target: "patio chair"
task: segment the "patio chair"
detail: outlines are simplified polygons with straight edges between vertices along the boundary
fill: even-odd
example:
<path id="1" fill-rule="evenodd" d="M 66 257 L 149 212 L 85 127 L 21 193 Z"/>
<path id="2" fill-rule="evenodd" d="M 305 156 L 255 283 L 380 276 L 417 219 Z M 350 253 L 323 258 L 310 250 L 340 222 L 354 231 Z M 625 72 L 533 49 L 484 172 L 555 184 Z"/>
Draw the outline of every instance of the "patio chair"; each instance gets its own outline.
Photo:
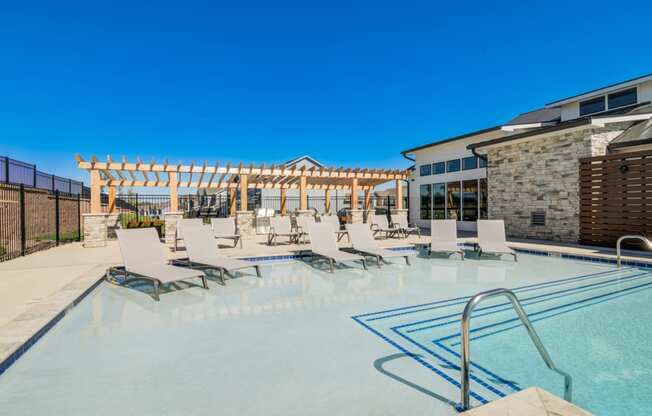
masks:
<path id="1" fill-rule="evenodd" d="M 208 289 L 206 275 L 200 271 L 170 265 L 165 255 L 157 233 L 154 228 L 141 228 L 139 229 L 117 229 L 116 233 L 125 269 L 125 282 L 133 280 L 147 280 L 152 282 L 154 289 L 154 299 L 159 302 L 160 286 L 174 282 L 196 278 L 201 278 L 204 289 Z M 200 228 L 191 226 L 187 229 L 196 229 Z M 111 274 L 111 268 L 107 272 L 107 277 Z"/>
<path id="2" fill-rule="evenodd" d="M 464 251 L 457 245 L 457 225 L 455 220 L 431 220 L 431 241 L 428 247 L 428 256 L 433 252 L 441 252 L 449 254 L 455 253 L 459 253 L 463 261 L 464 259 Z"/>
<path id="3" fill-rule="evenodd" d="M 408 222 L 407 213 L 401 213 L 396 215 L 392 215 L 392 226 L 399 228 L 401 233 L 402 233 L 404 238 L 408 237 L 410 233 L 415 232 L 419 238 L 421 237 L 420 228 L 414 224 Z"/>
<path id="4" fill-rule="evenodd" d="M 382 214 L 375 214 L 370 218 L 372 218 L 371 225 L 371 229 L 375 237 L 379 233 L 384 233 L 386 238 L 388 238 L 399 235 L 401 231 L 398 227 L 393 224 L 390 226 L 389 222 L 386 215 Z"/>
<path id="5" fill-rule="evenodd" d="M 517 253 L 506 245 L 506 240 L 504 222 L 503 220 L 478 220 L 477 225 L 479 256 L 480 256 L 484 253 L 499 254 L 497 255 L 508 254 L 514 256 L 514 261 L 517 261 Z"/>
<path id="6" fill-rule="evenodd" d="M 330 272 L 334 273 L 334 264 L 346 261 L 361 261 L 364 269 L 367 269 L 365 258 L 361 256 L 340 250 L 337 245 L 334 230 L 330 224 L 319 224 L 315 223 L 309 227 L 308 232 L 310 239 L 311 251 L 312 255 L 322 258 L 329 261 L 330 268 Z"/>
<path id="7" fill-rule="evenodd" d="M 320 222 L 323 223 L 330 224 L 335 231 L 338 243 L 345 234 L 350 242 L 351 241 L 347 230 L 342 230 L 341 225 L 339 219 L 337 215 L 325 215 L 320 217 Z"/>
<path id="8" fill-rule="evenodd" d="M 390 250 L 379 247 L 369 227 L 365 224 L 346 224 L 346 228 L 354 250 L 361 255 L 375 257 L 379 268 L 381 267 L 382 261 L 387 261 L 385 259 L 401 257 L 405 258 L 406 264 L 410 265 L 409 255 L 395 251 Z"/>
<path id="9" fill-rule="evenodd" d="M 299 234 L 299 240 L 306 244 L 306 238 L 308 238 L 308 231 L 311 226 L 316 223 L 314 216 L 297 216 L 296 219 L 297 227 L 297 231 Z"/>
<path id="10" fill-rule="evenodd" d="M 181 225 L 185 225 L 186 227 L 195 226 L 203 226 L 204 224 L 202 218 L 183 218 L 178 221 L 176 225 L 175 236 L 174 247 L 174 251 L 178 251 L 178 242 L 183 239 L 183 237 L 181 229 Z"/>
<path id="11" fill-rule="evenodd" d="M 188 266 L 193 267 L 219 270 L 221 283 L 224 284 L 224 273 L 230 273 L 237 270 L 253 267 L 258 277 L 261 277 L 260 269 L 259 265 L 251 262 L 229 258 L 219 254 L 219 249 L 214 237 L 213 232 L 207 227 L 190 227 L 184 229 L 184 233 L 188 258 Z"/>
<path id="12" fill-rule="evenodd" d="M 240 234 L 236 232 L 236 228 L 235 219 L 232 217 L 228 217 L 226 218 L 211 218 L 211 226 L 214 234 L 214 238 L 221 239 L 229 239 L 234 241 L 234 248 L 240 243 L 240 247 L 242 250 L 242 239 Z"/>
<path id="13" fill-rule="evenodd" d="M 298 241 L 299 233 L 293 230 L 291 224 L 289 216 L 281 216 L 277 217 L 270 217 L 270 227 L 268 235 L 268 245 L 272 245 L 278 237 L 287 237 L 290 244 Z"/>

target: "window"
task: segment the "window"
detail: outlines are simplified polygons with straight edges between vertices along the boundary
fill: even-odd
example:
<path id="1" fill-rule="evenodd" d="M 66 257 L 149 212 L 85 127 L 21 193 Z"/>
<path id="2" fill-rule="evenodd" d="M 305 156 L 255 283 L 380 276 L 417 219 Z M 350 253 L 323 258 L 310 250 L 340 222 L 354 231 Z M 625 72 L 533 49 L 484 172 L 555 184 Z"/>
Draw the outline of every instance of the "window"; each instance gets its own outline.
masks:
<path id="1" fill-rule="evenodd" d="M 482 158 L 479 158 L 479 167 L 482 168 L 486 168 L 487 166 L 487 160 Z M 487 157 L 486 155 L 485 158 Z"/>
<path id="2" fill-rule="evenodd" d="M 614 93 L 608 95 L 608 107 L 609 109 L 621 107 L 637 103 L 637 88 L 633 88 L 627 90 Z"/>
<path id="3" fill-rule="evenodd" d="M 436 162 L 438 163 L 433 163 L 432 168 L 433 175 L 434 174 L 441 174 L 445 173 L 445 162 Z"/>
<path id="4" fill-rule="evenodd" d="M 460 220 L 460 182 L 447 182 L 447 218 L 454 220 Z"/>
<path id="5" fill-rule="evenodd" d="M 582 116 L 595 113 L 600 112 L 605 110 L 605 96 L 581 102 L 580 103 L 580 116 Z"/>
<path id="6" fill-rule="evenodd" d="M 479 200 L 480 214 L 479 219 L 488 219 L 488 197 L 487 180 L 488 179 L 484 178 L 479 180 Z"/>
<path id="7" fill-rule="evenodd" d="M 456 172 L 460 170 L 460 160 L 458 159 L 454 159 L 456 160 L 450 160 L 446 162 L 446 171 L 449 172 Z"/>
<path id="8" fill-rule="evenodd" d="M 467 157 L 462 159 L 462 170 L 469 170 L 478 168 L 478 158 L 474 156 L 470 157 Z"/>
<path id="9" fill-rule="evenodd" d="M 462 196 L 462 221 L 476 221 L 478 218 L 478 180 L 467 180 L 462 182 L 462 187 L 463 191 Z"/>
<path id="10" fill-rule="evenodd" d="M 445 183 L 436 183 L 432 185 L 433 202 L 432 219 L 446 219 L 445 206 L 446 198 Z"/>
<path id="11" fill-rule="evenodd" d="M 431 187 L 430 183 L 425 185 L 420 185 L 420 219 L 427 220 L 431 219 Z"/>
<path id="12" fill-rule="evenodd" d="M 420 176 L 427 176 L 431 175 L 431 165 L 429 164 L 425 165 L 421 165 L 420 168 Z"/>

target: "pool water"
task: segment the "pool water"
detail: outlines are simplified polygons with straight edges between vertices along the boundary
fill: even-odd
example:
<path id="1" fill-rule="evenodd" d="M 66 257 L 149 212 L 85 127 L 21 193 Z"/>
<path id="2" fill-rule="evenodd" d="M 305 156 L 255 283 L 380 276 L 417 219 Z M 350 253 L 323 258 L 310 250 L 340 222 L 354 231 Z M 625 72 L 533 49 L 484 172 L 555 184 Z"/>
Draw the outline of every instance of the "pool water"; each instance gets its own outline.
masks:
<path id="1" fill-rule="evenodd" d="M 65 414 L 204 415 L 298 415 L 423 414 L 454 415 L 459 396 L 459 316 L 468 297 L 483 290 L 502 287 L 514 288 L 557 366 L 574 376 L 574 402 L 596 414 L 621 415 L 647 414 L 645 401 L 652 396 L 652 356 L 648 342 L 652 272 L 634 268 L 617 269 L 612 265 L 522 254 L 518 263 L 486 257 L 478 259 L 471 252 L 466 260 L 418 257 L 408 267 L 400 258 L 379 270 L 371 266 L 367 272 L 353 264 L 331 274 L 319 266 L 301 262 L 271 262 L 262 266 L 263 279 L 247 273 L 228 280 L 225 287 L 210 279 L 210 290 L 194 287 L 172 288 L 161 295 L 161 302 L 152 301 L 147 284 L 129 288 L 102 283 L 0 377 L 0 414 L 17 415 Z M 472 320 L 472 403 L 478 405 L 535 384 L 562 396 L 563 379 L 545 367 L 511 309 L 499 299 L 478 306 Z"/>

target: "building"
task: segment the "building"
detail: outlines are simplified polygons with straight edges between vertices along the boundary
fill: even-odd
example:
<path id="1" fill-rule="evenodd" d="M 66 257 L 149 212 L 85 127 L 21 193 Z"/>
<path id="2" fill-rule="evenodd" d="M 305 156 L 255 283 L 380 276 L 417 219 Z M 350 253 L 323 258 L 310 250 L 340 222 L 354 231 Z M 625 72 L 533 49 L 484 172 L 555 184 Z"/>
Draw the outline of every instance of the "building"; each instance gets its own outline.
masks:
<path id="1" fill-rule="evenodd" d="M 403 155 L 415 162 L 415 169 L 409 183 L 410 208 L 410 219 L 419 226 L 429 228 L 431 219 L 454 219 L 459 221 L 459 228 L 463 230 L 474 230 L 476 219 L 487 218 L 487 194 L 486 161 L 476 156 L 468 147 L 469 145 L 506 136 L 508 134 L 499 126 L 486 129 L 439 141 L 403 151 Z"/>
<path id="2" fill-rule="evenodd" d="M 503 125 L 407 150 L 401 153 L 415 156 L 417 169 L 410 183 L 411 191 L 419 193 L 419 198 L 413 198 L 411 216 L 424 226 L 429 217 L 460 219 L 460 228 L 467 228 L 474 219 L 487 217 L 505 220 L 507 233 L 512 236 L 576 242 L 580 240 L 580 158 L 652 149 L 652 73 L 552 102 L 539 109 L 520 114 Z M 474 168 L 473 156 L 486 160 L 486 169 Z M 449 173 L 448 160 L 454 161 Z M 477 179 L 479 188 L 474 188 Z M 469 169 L 463 169 L 465 162 Z M 483 188 L 486 183 L 486 196 Z"/>

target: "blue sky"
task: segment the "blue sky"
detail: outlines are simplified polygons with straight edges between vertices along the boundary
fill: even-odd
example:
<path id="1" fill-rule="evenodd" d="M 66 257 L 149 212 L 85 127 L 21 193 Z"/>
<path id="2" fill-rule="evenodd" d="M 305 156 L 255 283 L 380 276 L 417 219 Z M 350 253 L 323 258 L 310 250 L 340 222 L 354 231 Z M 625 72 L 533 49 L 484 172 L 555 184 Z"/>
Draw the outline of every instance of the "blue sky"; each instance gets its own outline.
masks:
<path id="1" fill-rule="evenodd" d="M 0 153 L 37 165 L 42 170 L 86 180 L 88 175 L 77 171 L 73 159 L 74 153 L 165 159 L 172 161 L 210 161 L 280 162 L 307 153 L 331 166 L 406 167 L 400 151 L 417 145 L 497 124 L 549 101 L 614 82 L 652 72 L 649 24 L 651 3 L 621 5 L 610 3 L 450 2 L 228 2 L 61 2 L 42 3 L 17 2 L 3 5 L 0 14 Z"/>

